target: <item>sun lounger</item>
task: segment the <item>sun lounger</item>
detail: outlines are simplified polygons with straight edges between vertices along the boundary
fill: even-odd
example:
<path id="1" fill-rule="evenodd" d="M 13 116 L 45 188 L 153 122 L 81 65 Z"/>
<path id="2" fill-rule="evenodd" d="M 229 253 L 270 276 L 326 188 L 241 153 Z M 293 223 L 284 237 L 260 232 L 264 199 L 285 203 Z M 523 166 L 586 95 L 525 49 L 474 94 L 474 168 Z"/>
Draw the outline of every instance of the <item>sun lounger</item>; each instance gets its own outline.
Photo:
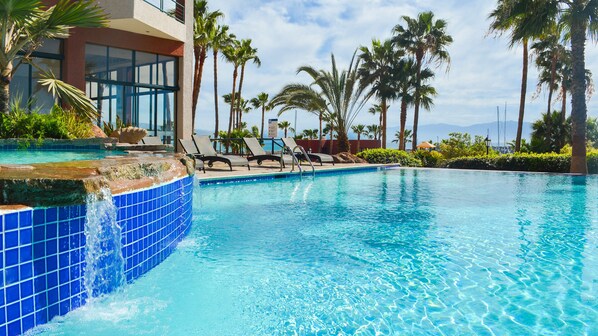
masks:
<path id="1" fill-rule="evenodd" d="M 141 143 L 145 145 L 163 145 L 163 144 L 159 137 L 151 136 L 147 136 L 141 139 Z"/>
<path id="2" fill-rule="evenodd" d="M 208 161 L 208 166 L 211 168 L 214 162 L 222 162 L 228 164 L 231 171 L 233 166 L 247 166 L 249 171 L 250 169 L 248 160 L 243 157 L 235 155 L 222 155 L 218 154 L 212 146 L 211 142 L 208 136 L 202 136 L 194 135 L 193 140 L 199 152 L 203 156 L 199 159 L 203 161 Z"/>
<path id="3" fill-rule="evenodd" d="M 332 163 L 334 166 L 334 158 L 330 155 L 322 153 L 306 153 L 311 161 L 315 161 L 320 163 L 321 166 L 324 163 Z M 301 152 L 294 150 L 298 146 L 293 138 L 281 138 L 285 146 L 291 148 L 289 149 L 295 151 L 293 154 L 300 160 L 306 160 Z"/>
<path id="4" fill-rule="evenodd" d="M 286 164 L 292 162 L 292 157 L 288 155 L 284 155 L 280 154 L 270 154 L 265 151 L 262 147 L 259 142 L 256 138 L 243 138 L 246 145 L 252 155 L 246 158 L 249 161 L 257 161 L 258 165 L 261 165 L 263 160 L 268 160 L 275 161 L 281 163 L 281 171 L 285 166 Z M 282 155 L 282 163 L 281 160 L 281 155 Z"/>
<path id="5" fill-rule="evenodd" d="M 197 169 L 201 169 L 205 174 L 205 167 L 203 161 L 201 160 L 202 154 L 200 154 L 195 145 L 193 141 L 194 140 L 189 140 L 179 139 L 179 142 L 183 149 L 186 153 L 189 156 L 195 159 Z"/>

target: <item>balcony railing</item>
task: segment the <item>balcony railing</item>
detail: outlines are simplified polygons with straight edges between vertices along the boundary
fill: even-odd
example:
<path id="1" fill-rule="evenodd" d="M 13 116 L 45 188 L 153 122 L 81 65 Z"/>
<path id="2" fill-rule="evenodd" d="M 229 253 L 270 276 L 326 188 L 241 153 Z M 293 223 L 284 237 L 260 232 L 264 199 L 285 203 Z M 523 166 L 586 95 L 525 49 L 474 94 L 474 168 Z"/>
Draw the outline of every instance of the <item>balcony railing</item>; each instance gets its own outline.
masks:
<path id="1" fill-rule="evenodd" d="M 174 18 L 179 22 L 184 23 L 185 9 L 184 0 L 143 0 L 147 3 L 153 6 L 168 15 Z"/>

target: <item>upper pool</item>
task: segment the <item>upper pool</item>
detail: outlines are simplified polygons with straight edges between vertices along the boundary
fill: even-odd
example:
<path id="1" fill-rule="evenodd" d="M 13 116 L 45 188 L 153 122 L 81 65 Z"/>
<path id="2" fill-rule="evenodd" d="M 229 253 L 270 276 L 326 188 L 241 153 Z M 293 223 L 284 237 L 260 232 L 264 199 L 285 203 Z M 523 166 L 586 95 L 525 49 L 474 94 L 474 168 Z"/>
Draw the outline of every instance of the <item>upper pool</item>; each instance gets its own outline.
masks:
<path id="1" fill-rule="evenodd" d="M 325 176 L 310 178 L 196 187 L 193 230 L 170 258 L 143 277 L 117 293 L 91 303 L 37 330 L 42 335 L 301 335 L 394 334 L 499 335 L 598 334 L 598 178 L 535 174 L 433 170 L 395 170 L 382 172 Z"/>
<path id="2" fill-rule="evenodd" d="M 98 150 L 96 151 L 64 151 L 42 150 L 9 150 L 7 151 L 0 151 L 0 164 L 28 164 L 37 163 L 60 162 L 66 162 L 80 160 L 94 160 L 101 159 L 107 156 L 116 155 L 123 155 L 123 152 L 115 151 Z"/>

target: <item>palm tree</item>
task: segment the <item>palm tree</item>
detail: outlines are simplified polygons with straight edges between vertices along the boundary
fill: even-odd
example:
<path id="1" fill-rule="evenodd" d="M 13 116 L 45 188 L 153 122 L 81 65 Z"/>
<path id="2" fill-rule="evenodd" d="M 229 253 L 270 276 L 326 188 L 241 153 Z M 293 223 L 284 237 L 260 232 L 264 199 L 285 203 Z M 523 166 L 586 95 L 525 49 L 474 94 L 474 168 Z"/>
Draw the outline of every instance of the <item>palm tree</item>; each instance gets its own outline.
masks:
<path id="1" fill-rule="evenodd" d="M 205 0 L 195 0 L 194 5 L 194 20 L 193 24 L 194 34 L 193 38 L 194 42 L 193 50 L 194 52 L 194 67 L 193 80 L 192 103 L 192 129 L 195 129 L 195 121 L 196 111 L 201 85 L 203 71 L 208 49 L 211 44 L 211 38 L 217 29 L 217 20 L 223 16 L 222 12 L 217 10 L 212 12 L 209 11 L 207 1 Z"/>
<path id="2" fill-rule="evenodd" d="M 566 31 L 571 44 L 572 68 L 572 110 L 571 114 L 572 124 L 572 144 L 571 173 L 587 174 L 586 141 L 586 129 L 587 115 L 586 92 L 585 45 L 587 36 L 595 37 L 598 32 L 598 1 L 578 0 L 501 0 L 498 4 L 505 3 L 505 17 L 517 22 L 512 34 L 513 39 L 517 40 L 529 35 L 530 31 L 539 35 L 548 31 L 557 23 Z"/>
<path id="3" fill-rule="evenodd" d="M 229 118 L 228 133 L 229 139 L 231 133 L 234 120 L 235 113 L 234 105 L 234 101 L 237 96 L 236 88 L 237 86 L 237 80 L 239 67 L 241 63 L 241 53 L 240 42 L 237 40 L 232 40 L 231 43 L 222 50 L 224 56 L 226 60 L 233 64 L 233 73 L 232 90 L 231 97 Z"/>
<path id="4" fill-rule="evenodd" d="M 14 75 L 21 64 L 30 58 L 31 54 L 41 46 L 44 39 L 67 38 L 69 34 L 69 29 L 75 27 L 103 27 L 106 23 L 106 17 L 102 9 L 92 2 L 82 1 L 58 0 L 54 6 L 46 7 L 38 0 L 24 0 L 14 1 L 2 0 L 0 4 L 0 11 L 2 18 L 0 25 L 2 33 L 0 56 L 0 113 L 9 113 L 10 97 L 10 84 Z M 49 73 L 44 75 L 43 85 L 51 85 L 55 93 L 70 96 L 71 106 L 77 111 L 79 107 L 84 108 L 83 114 L 96 114 L 92 104 L 81 91 L 55 78 Z"/>
<path id="5" fill-rule="evenodd" d="M 330 143 L 329 150 L 329 154 L 333 154 L 333 148 L 335 128 L 335 123 L 337 120 L 336 113 L 331 113 L 333 114 L 327 114 L 322 116 L 321 120 L 326 123 L 326 124 L 321 133 L 322 137 L 325 134 L 329 134 L 329 139 Z"/>
<path id="6" fill-rule="evenodd" d="M 395 134 L 395 139 L 391 141 L 394 143 L 409 143 L 411 142 L 412 134 L 411 130 L 407 129 L 403 131 L 403 135 L 401 135 L 401 131 L 396 131 Z M 403 149 L 405 148 L 401 149 L 399 146 L 399 150 L 405 150 Z"/>
<path id="7" fill-rule="evenodd" d="M 352 124 L 355 118 L 367 100 L 364 96 L 365 87 L 362 85 L 360 76 L 358 75 L 359 61 L 355 61 L 355 52 L 349 66 L 348 70 L 339 71 L 337 67 L 334 55 L 331 55 L 332 70 L 330 71 L 316 69 L 310 66 L 303 66 L 298 69 L 298 73 L 305 73 L 312 78 L 312 82 L 310 85 L 294 84 L 289 85 L 295 88 L 294 95 L 302 97 L 306 99 L 298 108 L 302 109 L 307 108 L 311 111 L 317 111 L 322 113 L 324 118 L 334 116 L 334 126 L 338 135 L 339 145 L 339 151 L 344 152 L 350 150 L 350 144 L 348 140 L 347 132 Z M 314 109 L 315 106 L 321 107 L 323 109 Z M 283 93 L 288 86 L 280 93 Z M 285 101 L 284 94 L 282 100 Z"/>
<path id="8" fill-rule="evenodd" d="M 291 123 L 287 121 L 282 121 L 278 123 L 278 127 L 282 128 L 284 131 L 284 136 L 286 139 L 287 135 L 287 131 L 288 129 L 291 125 Z"/>
<path id="9" fill-rule="evenodd" d="M 260 108 L 261 106 L 261 119 L 260 138 L 263 138 L 265 112 L 271 110 L 272 106 L 269 101 L 269 95 L 264 92 L 260 92 L 256 97 L 251 99 L 251 103 L 254 108 Z"/>
<path id="10" fill-rule="evenodd" d="M 548 87 L 548 100 L 547 113 L 550 113 L 553 94 L 558 87 L 557 82 L 557 69 L 563 61 L 567 54 L 566 49 L 560 42 L 560 36 L 554 31 L 553 33 L 543 36 L 536 42 L 532 44 L 531 49 L 535 51 L 536 55 L 536 65 L 540 71 L 547 70 L 549 77 L 549 81 L 546 83 Z"/>
<path id="11" fill-rule="evenodd" d="M 217 138 L 219 129 L 219 107 L 218 84 L 218 54 L 221 49 L 225 48 L 230 45 L 235 38 L 236 38 L 234 34 L 228 34 L 229 27 L 225 25 L 216 27 L 218 28 L 212 30 L 213 34 L 210 38 L 210 45 L 212 49 L 213 55 L 213 65 L 214 69 L 213 73 L 214 79 L 214 96 L 215 118 L 215 126 L 214 137 Z"/>
<path id="12" fill-rule="evenodd" d="M 244 39 L 240 41 L 239 49 L 240 47 L 239 54 L 240 58 L 241 72 L 239 82 L 239 96 L 241 96 L 244 79 L 245 67 L 247 62 L 251 61 L 259 67 L 262 63 L 257 55 L 257 49 L 251 46 L 252 39 Z M 237 109 L 240 110 L 240 100 L 237 104 Z M 239 116 L 239 121 L 241 118 Z"/>
<path id="13" fill-rule="evenodd" d="M 399 150 L 405 150 L 406 143 L 402 141 L 405 137 L 402 135 L 405 131 L 407 115 L 407 108 L 414 105 L 414 92 L 416 85 L 417 71 L 414 60 L 411 58 L 401 60 L 401 61 L 397 67 L 395 74 L 399 83 L 398 88 L 398 96 L 401 100 L 400 117 L 400 125 L 399 134 L 402 134 L 398 137 L 399 141 Z M 424 81 L 427 80 L 433 76 L 430 70 L 426 68 L 422 71 L 421 76 Z"/>
<path id="14" fill-rule="evenodd" d="M 423 65 L 434 61 L 439 66 L 445 62 L 450 63 L 450 56 L 446 49 L 453 41 L 452 37 L 446 33 L 447 22 L 444 20 L 435 20 L 433 12 L 421 12 L 416 19 L 406 16 L 402 17 L 406 24 L 406 28 L 398 24 L 393 29 L 394 36 L 393 41 L 398 47 L 406 49 L 404 50 L 414 56 L 416 69 L 416 85 L 414 95 L 414 122 L 412 131 L 413 133 L 413 151 L 417 142 L 417 133 L 419 117 L 419 111 L 421 100 L 421 74 Z"/>
<path id="15" fill-rule="evenodd" d="M 316 129 L 307 129 L 303 131 L 303 137 L 308 139 L 311 140 L 316 139 L 318 136 L 318 130 Z"/>
<path id="16" fill-rule="evenodd" d="M 360 150 L 360 143 L 361 135 L 366 135 L 369 133 L 368 132 L 365 125 L 361 124 L 359 124 L 351 127 L 352 131 L 357 135 L 357 147 L 356 152 L 359 152 Z"/>
<path id="17" fill-rule="evenodd" d="M 382 143 L 382 148 L 386 148 L 386 138 L 388 101 L 392 100 L 396 98 L 395 79 L 393 75 L 400 59 L 405 54 L 402 50 L 394 48 L 390 40 L 381 41 L 373 38 L 370 50 L 366 46 L 359 47 L 360 53 L 359 57 L 362 62 L 359 68 L 359 74 L 361 77 L 364 85 L 370 86 L 368 96 L 375 96 L 380 100 Z"/>
<path id="18" fill-rule="evenodd" d="M 374 124 L 372 125 L 366 126 L 368 133 L 368 137 L 371 139 L 378 140 L 378 139 L 380 132 L 380 128 L 378 125 Z"/>
<path id="19" fill-rule="evenodd" d="M 381 106 L 377 104 L 374 104 L 373 106 L 368 109 L 368 113 L 369 113 L 375 116 L 377 114 L 379 114 L 379 125 L 381 129 L 382 127 L 382 123 L 383 123 L 382 119 Z M 390 109 L 390 105 L 388 105 L 386 110 Z"/>
<path id="20" fill-rule="evenodd" d="M 548 152 L 553 152 L 558 153 L 563 146 L 565 141 L 570 135 L 570 123 L 566 121 L 564 123 L 561 119 L 561 114 L 557 111 L 550 113 L 543 113 L 540 119 L 532 124 L 531 145 L 531 149 L 535 152 L 543 153 Z"/>

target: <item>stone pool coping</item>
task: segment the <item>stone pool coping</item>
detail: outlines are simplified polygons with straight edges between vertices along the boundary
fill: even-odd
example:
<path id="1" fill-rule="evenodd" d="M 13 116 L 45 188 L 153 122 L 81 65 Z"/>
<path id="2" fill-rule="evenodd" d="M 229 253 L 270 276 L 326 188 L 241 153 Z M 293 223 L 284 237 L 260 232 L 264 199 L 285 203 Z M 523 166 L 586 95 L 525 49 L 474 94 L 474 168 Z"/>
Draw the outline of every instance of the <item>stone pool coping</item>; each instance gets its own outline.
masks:
<path id="1" fill-rule="evenodd" d="M 145 188 L 187 176 L 191 176 L 195 173 L 193 160 L 181 154 L 167 154 L 161 155 L 120 156 L 108 157 L 101 160 L 78 161 L 21 165 L 0 165 L 0 212 L 16 209 L 22 206 L 37 207 L 57 206 L 84 203 L 88 194 L 97 192 L 102 188 L 108 187 L 114 195 Z"/>

